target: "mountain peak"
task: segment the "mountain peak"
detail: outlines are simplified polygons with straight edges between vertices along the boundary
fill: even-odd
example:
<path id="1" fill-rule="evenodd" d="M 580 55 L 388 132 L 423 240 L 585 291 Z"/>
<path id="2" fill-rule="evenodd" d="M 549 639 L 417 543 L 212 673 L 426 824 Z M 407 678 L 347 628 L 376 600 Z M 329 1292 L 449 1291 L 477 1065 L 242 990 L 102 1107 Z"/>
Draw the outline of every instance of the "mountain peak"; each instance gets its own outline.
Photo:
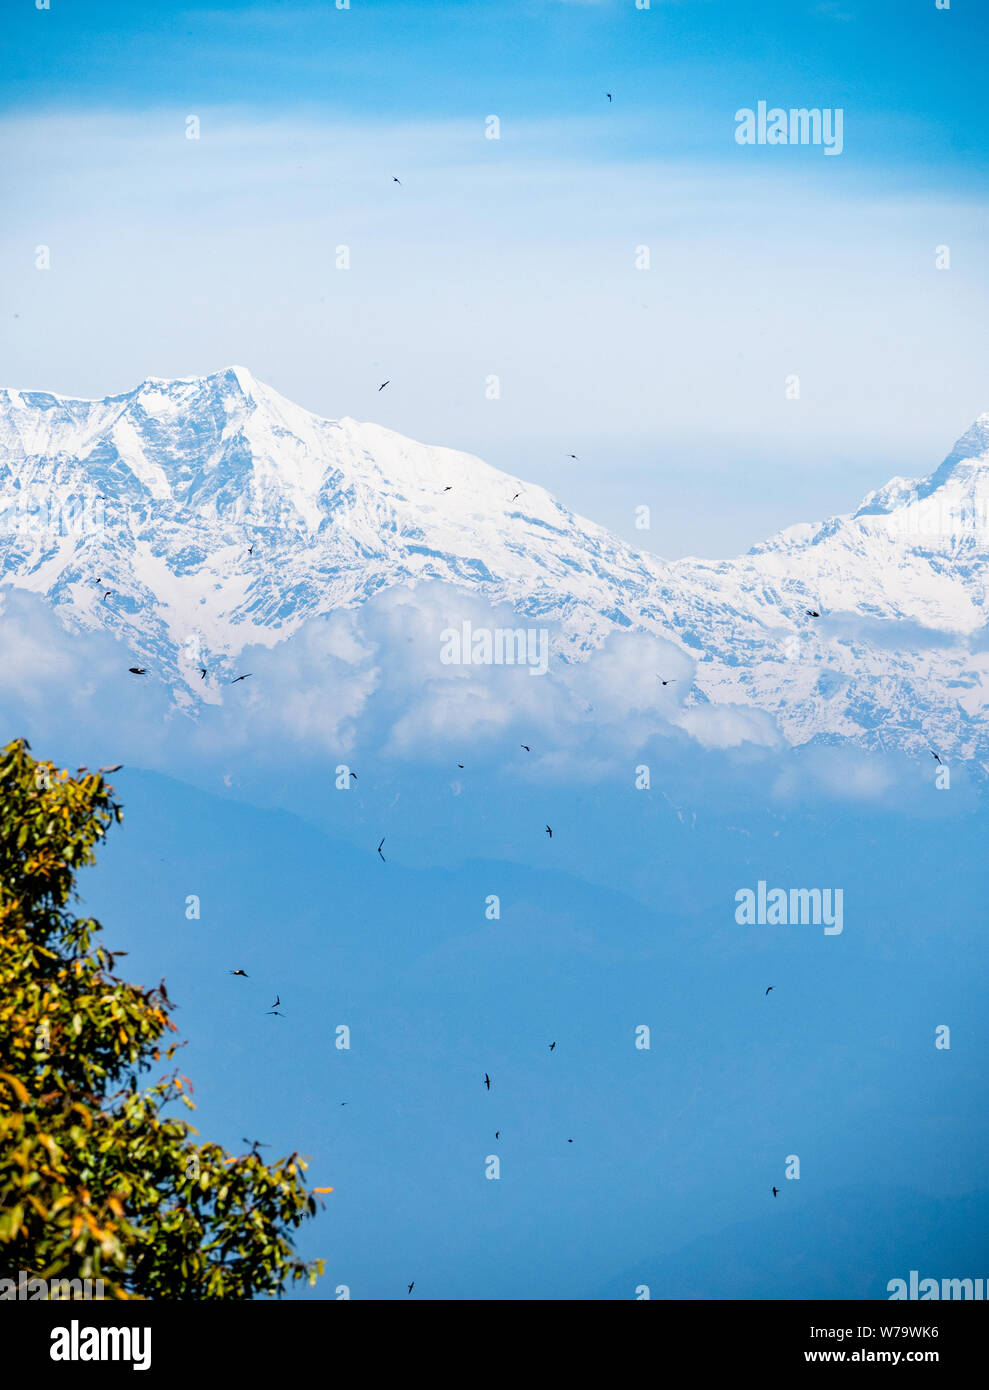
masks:
<path id="1" fill-rule="evenodd" d="M 921 479 L 896 476 L 880 488 L 868 494 L 854 514 L 856 518 L 895 511 L 924 501 L 940 490 L 985 496 L 989 495 L 989 412 L 982 412 L 966 432 L 957 439 L 952 449 L 935 471 Z"/>
<path id="2" fill-rule="evenodd" d="M 246 396 L 250 396 L 256 387 L 260 384 L 250 371 L 250 370 L 240 365 L 235 364 L 214 375 L 231 383 L 235 382 Z"/>
<path id="3" fill-rule="evenodd" d="M 946 470 L 952 471 L 957 463 L 977 461 L 989 465 L 989 412 L 982 412 L 970 427 L 955 443 L 952 449 L 931 479 L 936 478 Z"/>

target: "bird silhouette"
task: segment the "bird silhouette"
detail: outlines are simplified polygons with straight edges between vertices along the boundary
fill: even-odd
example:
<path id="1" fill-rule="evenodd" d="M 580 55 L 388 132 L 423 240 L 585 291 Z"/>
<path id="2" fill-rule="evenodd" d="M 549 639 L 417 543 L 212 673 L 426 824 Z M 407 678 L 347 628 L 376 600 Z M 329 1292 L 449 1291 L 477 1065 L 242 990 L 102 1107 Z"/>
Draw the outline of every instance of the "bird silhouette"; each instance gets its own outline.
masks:
<path id="1" fill-rule="evenodd" d="M 490 1091 L 491 1084 L 489 1075 L 485 1072 L 485 1078 L 484 1078 L 486 1089 Z"/>
<path id="2" fill-rule="evenodd" d="M 549 1050 L 551 1051 L 555 1050 L 556 1043 L 554 1040 L 549 1046 Z"/>
<path id="3" fill-rule="evenodd" d="M 457 763 L 458 768 L 463 769 L 465 765 Z"/>
<path id="4" fill-rule="evenodd" d="M 381 857 L 383 862 L 387 862 L 384 857 L 382 851 L 382 847 L 385 841 L 385 837 L 383 837 L 377 848 L 377 854 Z"/>
<path id="5" fill-rule="evenodd" d="M 254 546 L 253 542 L 248 548 L 248 553 L 249 555 L 253 553 Z"/>
<path id="6" fill-rule="evenodd" d="M 271 1007 L 273 1009 L 277 1008 L 280 1004 L 280 996 L 276 996 L 276 999 Z"/>
<path id="7" fill-rule="evenodd" d="M 930 749 L 932 755 L 938 763 L 943 765 L 942 761 L 937 753 Z"/>
<path id="8" fill-rule="evenodd" d="M 101 767 L 97 770 L 101 773 L 111 774 L 122 769 L 123 765 L 116 765 Z"/>
<path id="9" fill-rule="evenodd" d="M 241 1142 L 251 1145 L 252 1149 L 257 1149 L 261 1147 L 269 1147 L 272 1145 L 255 1140 L 251 1140 L 243 1136 Z"/>
<path id="10" fill-rule="evenodd" d="M 240 969 L 228 971 L 233 975 L 238 976 L 248 977 L 246 972 Z"/>
<path id="11" fill-rule="evenodd" d="M 806 615 L 815 618 L 820 618 L 820 612 L 816 610 L 805 610 Z"/>
<path id="12" fill-rule="evenodd" d="M 548 825 L 544 828 L 551 839 L 553 834 L 551 827 Z"/>
<path id="13" fill-rule="evenodd" d="M 103 601 L 105 602 L 107 598 L 114 595 L 115 591 L 110 590 L 106 590 L 103 596 Z"/>
<path id="14" fill-rule="evenodd" d="M 270 1015 L 272 1014 L 279 1017 L 284 1017 L 285 1015 L 277 1010 L 273 1009 L 265 1012 Z"/>
<path id="15" fill-rule="evenodd" d="M 395 182 L 399 184 L 401 184 L 401 180 L 394 176 L 393 177 L 393 182 Z"/>
<path id="16" fill-rule="evenodd" d="M 408 1292 L 410 1295 L 414 1287 L 414 1281 L 412 1281 L 408 1287 Z"/>
<path id="17" fill-rule="evenodd" d="M 378 389 L 379 394 L 390 382 L 390 379 L 380 385 Z"/>
<path id="18" fill-rule="evenodd" d="M 128 668 L 129 672 L 138 675 L 143 675 L 147 673 L 145 668 L 141 668 L 131 667 L 133 668 Z"/>
<path id="19" fill-rule="evenodd" d="M 521 748 L 528 752 L 531 751 L 530 746 L 526 745 L 520 745 Z"/>
<path id="20" fill-rule="evenodd" d="M 358 780 L 357 774 L 354 772 L 350 772 L 350 777 L 354 780 Z"/>
<path id="21" fill-rule="evenodd" d="M 447 485 L 449 486 L 444 487 L 444 492 L 448 491 L 453 490 L 452 485 Z"/>
<path id="22" fill-rule="evenodd" d="M 252 673 L 246 673 L 233 679 L 230 683 L 236 683 L 245 679 L 252 675 Z"/>
<path id="23" fill-rule="evenodd" d="M 500 1131 L 496 1131 L 495 1135 L 496 1139 L 500 1139 Z"/>
<path id="24" fill-rule="evenodd" d="M 518 499 L 521 495 L 520 493 L 516 493 L 512 498 L 512 502 L 513 502 Z"/>
<path id="25" fill-rule="evenodd" d="M 579 461 L 578 456 L 572 454 L 568 456 L 571 460 Z"/>
<path id="26" fill-rule="evenodd" d="M 772 1189 L 773 1194 L 774 1198 L 778 1195 L 778 1189 L 774 1186 Z"/>
<path id="27" fill-rule="evenodd" d="M 773 988 L 775 987 L 769 986 L 765 992 L 766 995 L 773 990 Z"/>
<path id="28" fill-rule="evenodd" d="M 613 98 L 611 93 L 609 92 L 610 93 L 606 93 L 607 98 L 611 103 L 613 99 Z"/>
<path id="29" fill-rule="evenodd" d="M 207 672 L 207 668 L 198 668 L 201 675 L 201 679 L 205 679 Z"/>
<path id="30" fill-rule="evenodd" d="M 661 685 L 666 686 L 671 683 L 677 683 L 672 679 L 664 679 L 658 676 L 656 677 L 661 679 Z"/>

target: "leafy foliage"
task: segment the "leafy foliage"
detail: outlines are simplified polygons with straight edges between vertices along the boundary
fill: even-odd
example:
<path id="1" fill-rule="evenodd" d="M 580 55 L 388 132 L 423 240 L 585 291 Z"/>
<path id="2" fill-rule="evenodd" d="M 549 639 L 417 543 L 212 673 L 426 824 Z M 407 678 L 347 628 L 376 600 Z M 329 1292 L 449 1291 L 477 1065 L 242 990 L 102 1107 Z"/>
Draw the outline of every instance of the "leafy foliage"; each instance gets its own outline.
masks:
<path id="1" fill-rule="evenodd" d="M 0 1266 L 47 1278 L 103 1279 L 106 1295 L 117 1298 L 243 1299 L 281 1292 L 287 1280 L 315 1282 L 324 1262 L 303 1263 L 294 1256 L 290 1234 L 318 1209 L 302 1178 L 306 1164 L 296 1153 L 268 1166 L 253 1152 L 235 1157 L 214 1143 L 198 1144 L 189 1122 L 162 1114 L 169 1102 L 180 1101 L 193 1110 L 190 1081 L 174 1069 L 143 1090 L 137 1078 L 156 1064 L 171 1063 L 178 1045 L 165 984 L 145 990 L 114 975 L 116 955 L 99 943 L 100 923 L 72 914 L 77 871 L 96 862 L 96 848 L 123 812 L 101 774 L 72 776 L 32 757 L 24 739 L 0 751 Z"/>

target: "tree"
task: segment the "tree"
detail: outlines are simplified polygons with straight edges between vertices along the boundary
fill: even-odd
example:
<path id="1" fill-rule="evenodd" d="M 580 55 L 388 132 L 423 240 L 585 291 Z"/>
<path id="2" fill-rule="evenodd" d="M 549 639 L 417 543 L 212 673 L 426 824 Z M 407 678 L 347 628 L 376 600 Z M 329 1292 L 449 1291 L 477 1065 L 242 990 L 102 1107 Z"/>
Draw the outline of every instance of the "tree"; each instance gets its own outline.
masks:
<path id="1" fill-rule="evenodd" d="M 156 1064 L 171 1063 L 178 1046 L 165 983 L 145 991 L 113 974 L 116 955 L 100 943 L 100 923 L 72 913 L 78 870 L 96 862 L 95 848 L 123 812 L 101 774 L 73 776 L 31 756 L 25 739 L 0 751 L 0 1273 L 44 1278 L 103 1279 L 105 1296 L 119 1298 L 244 1299 L 281 1292 L 287 1280 L 316 1282 L 324 1262 L 303 1263 L 294 1254 L 290 1233 L 317 1212 L 317 1198 L 302 1182 L 306 1164 L 296 1153 L 267 1166 L 255 1152 L 233 1157 L 218 1144 L 194 1142 L 197 1132 L 187 1121 L 162 1114 L 168 1104 L 180 1100 L 192 1110 L 191 1083 L 174 1068 L 144 1090 L 137 1078 Z"/>

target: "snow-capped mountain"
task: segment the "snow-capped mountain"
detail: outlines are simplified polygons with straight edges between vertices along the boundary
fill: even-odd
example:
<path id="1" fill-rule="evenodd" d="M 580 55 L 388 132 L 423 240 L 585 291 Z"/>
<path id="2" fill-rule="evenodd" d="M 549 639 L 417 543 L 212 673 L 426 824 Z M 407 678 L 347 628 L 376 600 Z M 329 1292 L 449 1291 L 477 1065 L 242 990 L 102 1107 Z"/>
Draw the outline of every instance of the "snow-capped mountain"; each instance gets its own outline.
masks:
<path id="1" fill-rule="evenodd" d="M 191 636 L 220 664 L 251 643 L 277 644 L 312 617 L 362 603 L 384 588 L 440 579 L 535 620 L 559 622 L 565 656 L 578 660 L 616 629 L 653 631 L 676 643 L 696 662 L 695 683 L 681 699 L 749 704 L 770 712 L 794 743 L 823 735 L 909 749 L 931 741 L 954 754 L 989 761 L 984 690 L 989 690 L 986 575 L 989 545 L 989 414 L 981 417 L 929 479 L 892 479 L 851 515 L 791 527 L 734 562 L 663 562 L 572 513 L 548 493 L 454 450 L 422 445 L 376 425 L 316 418 L 236 367 L 202 378 L 145 381 L 131 393 L 94 402 L 37 392 L 0 390 L 0 567 L 4 583 L 43 594 L 70 627 L 106 627 L 126 641 L 126 652 L 173 684 L 181 703 L 219 696 L 202 688 L 188 651 Z"/>

